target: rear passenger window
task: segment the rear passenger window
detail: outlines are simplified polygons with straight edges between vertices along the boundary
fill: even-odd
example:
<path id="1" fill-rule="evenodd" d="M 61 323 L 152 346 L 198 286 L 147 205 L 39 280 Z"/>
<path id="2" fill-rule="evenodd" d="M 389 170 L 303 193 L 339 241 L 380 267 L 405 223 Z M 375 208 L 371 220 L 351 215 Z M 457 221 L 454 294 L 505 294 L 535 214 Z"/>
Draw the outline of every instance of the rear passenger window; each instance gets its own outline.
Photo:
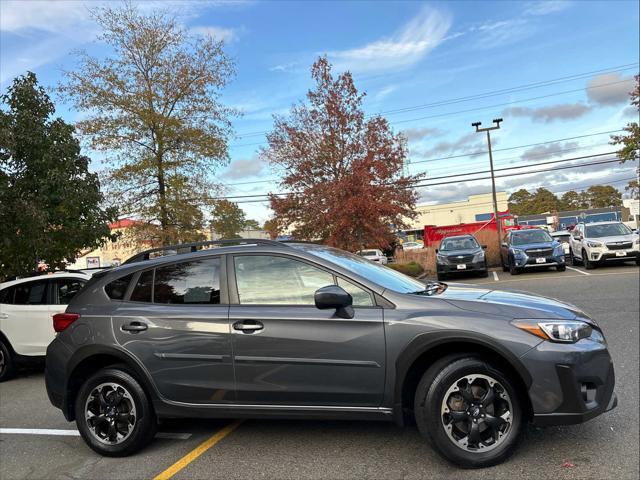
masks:
<path id="1" fill-rule="evenodd" d="M 114 300 L 123 300 L 127 290 L 129 284 L 132 278 L 132 274 L 116 279 L 105 286 L 105 291 L 110 298 Z"/>
<path id="2" fill-rule="evenodd" d="M 130 298 L 131 301 L 147 302 L 151 302 L 152 291 L 153 283 L 153 270 L 149 270 L 142 273 L 139 278 L 134 288 Z"/>
<path id="3" fill-rule="evenodd" d="M 154 303 L 171 304 L 220 304 L 220 258 L 210 258 L 201 260 L 178 263 L 156 268 L 153 297 Z"/>
<path id="4" fill-rule="evenodd" d="M 5 304 L 11 304 L 13 303 L 13 299 L 14 287 L 11 287 L 0 290 L 0 303 Z"/>
<path id="5" fill-rule="evenodd" d="M 57 299 L 57 304 L 67 305 L 70 301 L 82 288 L 86 282 L 84 280 L 73 278 L 69 278 L 65 279 L 58 279 L 55 283 L 56 287 Z"/>
<path id="6" fill-rule="evenodd" d="M 15 286 L 14 304 L 21 305 L 41 305 L 46 303 L 47 280 L 37 281 L 19 284 Z"/>

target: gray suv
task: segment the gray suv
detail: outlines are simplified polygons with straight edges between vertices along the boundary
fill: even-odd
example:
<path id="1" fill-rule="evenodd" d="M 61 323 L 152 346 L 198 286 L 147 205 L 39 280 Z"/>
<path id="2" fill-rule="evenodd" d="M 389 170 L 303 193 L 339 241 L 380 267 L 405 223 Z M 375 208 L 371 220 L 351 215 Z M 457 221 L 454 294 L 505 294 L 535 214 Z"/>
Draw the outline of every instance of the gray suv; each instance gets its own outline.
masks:
<path id="1" fill-rule="evenodd" d="M 59 333 L 47 350 L 46 385 L 50 400 L 70 421 L 75 420 L 82 437 L 93 450 L 108 456 L 130 455 L 152 439 L 159 419 L 184 417 L 233 418 L 246 417 L 335 418 L 395 421 L 399 426 L 412 421 L 442 456 L 462 467 L 483 467 L 501 462 L 513 451 L 527 421 L 548 425 L 582 423 L 616 406 L 613 364 L 602 332 L 595 321 L 572 305 L 536 296 L 440 283 L 423 283 L 355 255 L 321 245 L 254 240 L 247 243 L 211 242 L 215 248 L 167 247 L 174 255 L 149 259 L 154 252 L 146 252 L 119 267 L 95 275 L 62 313 L 54 316 L 54 327 Z"/>

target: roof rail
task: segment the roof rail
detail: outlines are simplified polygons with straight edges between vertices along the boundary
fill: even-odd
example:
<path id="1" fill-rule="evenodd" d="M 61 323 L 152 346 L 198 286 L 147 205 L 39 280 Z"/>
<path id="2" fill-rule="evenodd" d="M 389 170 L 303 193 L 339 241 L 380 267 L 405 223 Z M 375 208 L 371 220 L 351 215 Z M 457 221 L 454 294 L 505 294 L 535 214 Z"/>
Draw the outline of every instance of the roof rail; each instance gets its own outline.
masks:
<path id="1" fill-rule="evenodd" d="M 263 239 L 250 239 L 240 238 L 238 239 L 225 239 L 195 242 L 180 244 L 158 247 L 141 252 L 127 259 L 122 265 L 136 262 L 149 260 L 151 254 L 159 252 L 176 251 L 175 255 L 186 253 L 195 252 L 204 247 L 215 246 L 251 245 L 268 245 L 281 247 L 286 246 L 283 242 Z M 157 256 L 163 256 L 162 254 Z"/>

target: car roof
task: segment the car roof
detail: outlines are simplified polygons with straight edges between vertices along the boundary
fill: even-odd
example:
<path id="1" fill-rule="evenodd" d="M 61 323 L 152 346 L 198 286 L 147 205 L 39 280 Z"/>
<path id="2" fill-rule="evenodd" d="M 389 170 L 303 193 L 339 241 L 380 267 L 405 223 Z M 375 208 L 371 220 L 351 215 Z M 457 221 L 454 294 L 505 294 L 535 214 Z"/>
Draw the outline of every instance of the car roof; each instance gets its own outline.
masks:
<path id="1" fill-rule="evenodd" d="M 620 224 L 624 222 L 618 221 L 602 221 L 600 222 L 588 222 L 590 223 L 580 222 L 580 223 L 586 226 L 604 225 L 609 224 Z"/>
<path id="2" fill-rule="evenodd" d="M 462 234 L 464 235 L 447 236 L 442 239 L 443 240 L 448 239 L 452 239 L 471 238 L 475 238 L 473 235 L 469 234 Z"/>
<path id="3" fill-rule="evenodd" d="M 4 288 L 19 284 L 35 281 L 44 280 L 55 278 L 81 278 L 87 280 L 91 279 L 91 275 L 81 272 L 76 272 L 56 271 L 58 272 L 48 273 L 21 278 L 14 280 L 6 282 L 0 283 L 0 288 Z"/>
<path id="4" fill-rule="evenodd" d="M 555 234 L 556 236 L 563 235 L 570 235 L 570 232 L 566 230 L 562 230 L 564 231 L 558 231 L 550 232 L 550 235 L 554 236 Z"/>

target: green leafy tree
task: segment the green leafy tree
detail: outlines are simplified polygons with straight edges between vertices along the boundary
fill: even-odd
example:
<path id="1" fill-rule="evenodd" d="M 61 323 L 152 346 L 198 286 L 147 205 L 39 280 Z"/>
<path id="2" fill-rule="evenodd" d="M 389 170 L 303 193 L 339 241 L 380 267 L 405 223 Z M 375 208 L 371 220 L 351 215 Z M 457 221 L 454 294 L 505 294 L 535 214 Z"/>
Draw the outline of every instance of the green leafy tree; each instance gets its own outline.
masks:
<path id="1" fill-rule="evenodd" d="M 219 200 L 214 203 L 212 214 L 211 228 L 222 238 L 230 239 L 233 238 L 239 238 L 239 233 L 246 227 L 246 221 L 245 212 L 235 203 L 225 200 Z"/>
<path id="2" fill-rule="evenodd" d="M 585 193 L 586 192 L 578 192 L 571 190 L 564 193 L 560 200 L 561 208 L 564 210 L 577 210 L 582 209 L 589 208 L 589 201 Z"/>
<path id="3" fill-rule="evenodd" d="M 515 192 L 511 194 L 508 200 L 508 207 L 510 212 L 515 215 L 523 215 L 528 213 L 528 206 L 531 201 L 532 197 L 531 193 L 525 189 L 520 189 Z"/>
<path id="4" fill-rule="evenodd" d="M 637 121 L 628 123 L 624 129 L 627 134 L 619 135 L 612 135 L 610 144 L 622 146 L 617 153 L 621 163 L 636 160 L 640 157 L 640 126 Z M 636 83 L 634 90 L 630 93 L 631 105 L 637 109 L 640 115 L 640 75 L 635 76 Z"/>
<path id="5" fill-rule="evenodd" d="M 247 219 L 245 222 L 244 229 L 255 230 L 260 230 L 260 226 L 259 222 L 253 219 Z"/>
<path id="6" fill-rule="evenodd" d="M 595 185 L 588 188 L 586 191 L 590 208 L 600 208 L 622 206 L 622 199 L 621 192 L 609 185 Z"/>
<path id="7" fill-rule="evenodd" d="M 93 17 L 102 29 L 101 41 L 110 47 L 112 54 L 100 59 L 81 51 L 78 56 L 79 65 L 76 70 L 65 72 L 67 82 L 59 87 L 59 93 L 87 116 L 76 125 L 80 132 L 91 141 L 91 147 L 108 153 L 110 199 L 125 212 L 148 224 L 148 232 L 156 232 L 156 241 L 165 244 L 180 242 L 185 235 L 198 237 L 204 229 L 204 220 L 199 209 L 209 204 L 213 189 L 212 175 L 216 168 L 228 162 L 227 139 L 231 128 L 229 118 L 234 112 L 219 103 L 220 92 L 234 73 L 233 65 L 223 51 L 223 43 L 211 37 L 192 37 L 178 21 L 161 13 L 142 13 L 130 2 L 122 8 L 103 7 L 92 10 Z"/>
<path id="8" fill-rule="evenodd" d="M 278 237 L 280 230 L 280 229 L 276 220 L 277 219 L 270 219 L 266 221 L 265 222 L 263 226 L 263 230 L 267 232 L 272 240 L 274 240 Z"/>
<path id="9" fill-rule="evenodd" d="M 114 208 L 101 208 L 103 200 L 97 175 L 88 171 L 89 158 L 81 154 L 79 142 L 74 136 L 74 127 L 57 118 L 52 118 L 56 109 L 45 91 L 38 83 L 35 74 L 30 72 L 23 76 L 16 78 L 1 99 L 0 124 L 0 277 L 24 273 L 35 270 L 40 260 L 53 269 L 73 261 L 81 250 L 97 248 L 106 241 L 116 239 L 110 234 L 109 225 L 117 216 Z"/>
<path id="10" fill-rule="evenodd" d="M 630 197 L 634 199 L 638 199 L 640 196 L 640 188 L 639 184 L 637 180 L 633 180 L 629 182 L 627 186 L 625 186 L 625 191 L 629 193 Z"/>

